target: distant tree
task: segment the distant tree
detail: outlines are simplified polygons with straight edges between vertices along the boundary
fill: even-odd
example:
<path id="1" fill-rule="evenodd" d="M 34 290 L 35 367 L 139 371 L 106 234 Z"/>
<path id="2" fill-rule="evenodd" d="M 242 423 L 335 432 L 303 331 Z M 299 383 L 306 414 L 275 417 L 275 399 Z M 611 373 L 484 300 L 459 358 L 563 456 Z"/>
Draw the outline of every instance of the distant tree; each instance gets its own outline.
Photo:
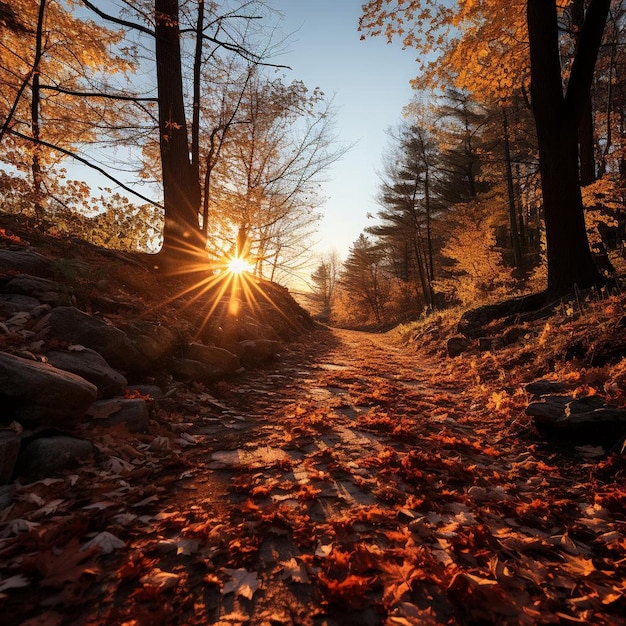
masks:
<path id="1" fill-rule="evenodd" d="M 314 271 L 311 275 L 312 291 L 307 297 L 316 315 L 326 322 L 332 321 L 333 315 L 333 307 L 340 271 L 340 262 L 338 254 L 335 250 L 324 256 Z"/>
<path id="2" fill-rule="evenodd" d="M 373 315 L 373 321 L 379 324 L 384 321 L 384 309 L 387 289 L 383 259 L 384 252 L 362 233 L 351 247 L 347 258 L 344 263 L 339 285 L 346 296 L 344 306 L 349 306 L 352 319 L 366 319 Z"/>
<path id="3" fill-rule="evenodd" d="M 548 279 L 547 295 L 553 297 L 569 291 L 576 285 L 587 288 L 602 281 L 592 258 L 586 233 L 579 175 L 578 128 L 589 100 L 595 65 L 611 2 L 607 0 L 589 0 L 580 28 L 576 47 L 572 49 L 570 59 L 561 57 L 559 20 L 564 4 L 553 0 L 528 0 L 524 3 L 511 3 L 494 0 L 486 3 L 458 3 L 456 9 L 436 0 L 411 0 L 407 2 L 383 3 L 377 0 L 364 4 L 360 27 L 374 35 L 385 33 L 389 39 L 402 32 L 405 45 L 413 45 L 423 51 L 431 51 L 434 47 L 447 48 L 457 64 L 440 66 L 440 77 L 459 76 L 465 88 L 474 83 L 489 90 L 490 81 L 494 92 L 502 97 L 524 83 L 524 67 L 530 67 L 530 92 L 538 139 L 547 245 Z M 525 62 L 520 55 L 526 35 L 530 43 L 530 57 Z M 453 27 L 455 34 L 446 44 L 446 36 Z M 520 18 L 526 6 L 526 23 Z M 566 77 L 566 67 L 572 67 Z"/>

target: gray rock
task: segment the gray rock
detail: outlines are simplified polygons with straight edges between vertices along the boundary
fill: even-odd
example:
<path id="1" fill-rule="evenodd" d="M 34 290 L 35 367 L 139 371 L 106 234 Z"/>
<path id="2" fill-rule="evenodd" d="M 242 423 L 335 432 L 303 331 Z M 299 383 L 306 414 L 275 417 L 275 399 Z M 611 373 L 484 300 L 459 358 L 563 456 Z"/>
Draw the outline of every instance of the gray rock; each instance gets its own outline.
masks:
<path id="1" fill-rule="evenodd" d="M 127 379 L 108 365 L 106 360 L 97 352 L 88 348 L 83 348 L 79 350 L 67 351 L 49 351 L 46 356 L 50 364 L 59 369 L 73 373 L 92 383 L 98 388 L 99 396 L 105 398 L 109 398 L 123 393 L 127 385 Z"/>
<path id="2" fill-rule="evenodd" d="M 40 301 L 33 297 L 17 294 L 0 294 L 0 314 L 9 317 L 17 313 L 24 312 L 31 312 L 41 305 Z"/>
<path id="3" fill-rule="evenodd" d="M 20 475 L 30 479 L 37 479 L 50 476 L 62 470 L 76 467 L 79 463 L 91 460 L 94 450 L 93 445 L 87 440 L 66 436 L 54 436 L 35 439 L 27 445 L 19 456 L 17 470 Z"/>
<path id="4" fill-rule="evenodd" d="M 143 396 L 149 396 L 149 398 L 159 403 L 168 399 L 164 392 L 159 386 L 151 384 L 130 384 L 127 388 L 130 393 L 135 391 Z"/>
<path id="5" fill-rule="evenodd" d="M 447 344 L 447 352 L 450 357 L 456 357 L 460 355 L 468 349 L 469 345 L 468 339 L 462 336 L 455 336 L 448 339 Z"/>
<path id="6" fill-rule="evenodd" d="M 145 360 L 132 343 L 126 333 L 114 326 L 80 311 L 73 307 L 62 306 L 52 309 L 48 322 L 51 336 L 62 341 L 82 345 L 98 352 L 112 367 L 127 371 L 141 371 L 145 365 Z"/>
<path id="7" fill-rule="evenodd" d="M 168 369 L 175 379 L 184 382 L 188 382 L 197 381 L 207 383 L 222 379 L 226 373 L 221 369 L 192 359 L 178 358 L 173 358 L 168 365 Z"/>
<path id="8" fill-rule="evenodd" d="M 178 338 L 176 334 L 162 325 L 155 323 L 142 320 L 138 320 L 128 325 L 124 326 L 123 330 L 127 335 L 138 351 L 146 359 L 146 370 L 168 358 L 174 351 L 178 343 Z"/>
<path id="9" fill-rule="evenodd" d="M 148 432 L 149 423 L 149 403 L 142 399 L 136 399 L 118 398 L 98 401 L 93 404 L 88 413 L 94 416 L 94 424 L 98 426 L 110 427 L 123 424 L 130 433 Z"/>
<path id="10" fill-rule="evenodd" d="M 0 267 L 6 270 L 10 270 L 22 273 L 45 277 L 53 277 L 59 275 L 60 269 L 58 263 L 33 251 L 26 249 L 8 250 L 10 249 L 0 249 Z"/>
<path id="11" fill-rule="evenodd" d="M 23 295 L 35 298 L 42 302 L 55 305 L 59 303 L 61 298 L 62 288 L 58 283 L 44 278 L 21 274 L 9 280 L 3 288 L 6 293 Z"/>
<path id="12" fill-rule="evenodd" d="M 0 432 L 0 485 L 7 484 L 10 480 L 13 473 L 18 456 L 21 442 L 21 436 L 15 431 L 11 429 L 2 429 Z"/>
<path id="13" fill-rule="evenodd" d="M 536 422 L 541 423 L 542 421 L 553 422 L 563 418 L 565 415 L 567 405 L 574 399 L 573 396 L 562 395 L 556 395 L 552 396 L 545 396 L 539 401 L 529 404 L 525 411 L 527 415 L 531 416 L 536 418 Z"/>
<path id="14" fill-rule="evenodd" d="M 233 373 L 241 368 L 241 363 L 239 357 L 225 349 L 213 346 L 209 346 L 199 343 L 191 343 L 186 346 L 184 352 L 186 358 L 204 363 L 218 369 L 220 369 L 227 373 Z"/>
<path id="15" fill-rule="evenodd" d="M 563 383 L 555 381 L 539 380 L 530 383 L 525 386 L 525 390 L 532 395 L 538 396 L 560 394 L 566 391 L 566 387 Z"/>
<path id="16" fill-rule="evenodd" d="M 576 399 L 568 395 L 555 395 L 553 396 L 543 396 L 540 401 L 531 403 L 526 410 L 526 414 L 532 416 L 535 424 L 540 431 L 548 434 L 553 433 L 591 443 L 599 442 L 614 441 L 626 433 L 626 410 L 606 404 L 601 396 L 590 396 Z"/>
<path id="17" fill-rule="evenodd" d="M 250 365 L 271 360 L 278 354 L 280 343 L 277 341 L 266 339 L 259 339 L 255 340 L 248 340 L 239 342 L 241 354 L 241 359 L 244 365 Z"/>
<path id="18" fill-rule="evenodd" d="M 0 511 L 8 507 L 11 503 L 15 494 L 16 490 L 16 486 L 13 484 L 6 485 L 0 486 Z"/>
<path id="19" fill-rule="evenodd" d="M 3 418 L 8 420 L 31 421 L 51 426 L 75 423 L 84 415 L 87 409 L 97 397 L 97 388 L 91 383 L 76 375 L 56 368 L 51 365 L 29 360 L 5 353 L 0 353 L 0 403 L 3 407 Z"/>

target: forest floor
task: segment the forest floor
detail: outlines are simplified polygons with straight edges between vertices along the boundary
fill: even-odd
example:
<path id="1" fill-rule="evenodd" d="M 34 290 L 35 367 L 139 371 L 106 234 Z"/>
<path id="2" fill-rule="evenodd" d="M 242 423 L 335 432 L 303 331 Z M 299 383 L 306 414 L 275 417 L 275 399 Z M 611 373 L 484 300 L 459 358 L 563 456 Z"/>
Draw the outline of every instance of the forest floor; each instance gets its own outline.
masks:
<path id="1" fill-rule="evenodd" d="M 537 435 L 523 410 L 530 400 L 519 368 L 502 374 L 490 354 L 447 358 L 400 345 L 392 335 L 320 330 L 288 345 L 276 363 L 211 386 L 193 386 L 179 392 L 158 415 L 161 432 L 123 438 L 112 432 L 99 444 L 108 459 L 107 471 L 89 465 L 62 477 L 20 487 L 19 503 L 4 520 L 0 556 L 13 583 L 2 589 L 3 623 L 28 625 L 89 624 L 99 625 L 212 624 L 294 625 L 389 624 L 625 624 L 626 606 L 626 464 L 620 449 L 549 443 Z"/>

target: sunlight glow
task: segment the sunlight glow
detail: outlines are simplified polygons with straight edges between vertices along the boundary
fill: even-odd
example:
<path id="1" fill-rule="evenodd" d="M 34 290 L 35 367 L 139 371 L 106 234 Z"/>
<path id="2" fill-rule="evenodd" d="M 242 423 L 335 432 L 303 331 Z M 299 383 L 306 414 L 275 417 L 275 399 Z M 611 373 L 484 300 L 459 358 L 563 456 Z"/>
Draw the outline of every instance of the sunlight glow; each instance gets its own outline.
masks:
<path id="1" fill-rule="evenodd" d="M 243 258 L 237 257 L 233 257 L 229 262 L 227 266 L 228 271 L 232 274 L 238 275 L 247 272 L 251 272 L 252 266 Z"/>

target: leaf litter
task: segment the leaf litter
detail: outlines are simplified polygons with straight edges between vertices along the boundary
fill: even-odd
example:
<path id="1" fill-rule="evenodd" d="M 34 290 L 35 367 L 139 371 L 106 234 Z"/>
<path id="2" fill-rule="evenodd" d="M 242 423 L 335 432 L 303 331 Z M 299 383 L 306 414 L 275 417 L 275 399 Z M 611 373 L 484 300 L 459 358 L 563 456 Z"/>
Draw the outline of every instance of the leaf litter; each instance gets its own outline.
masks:
<path id="1" fill-rule="evenodd" d="M 390 350 L 386 338 L 340 331 L 311 343 L 294 344 L 274 369 L 249 372 L 229 383 L 176 389 L 167 410 L 159 410 L 151 436 L 110 433 L 98 441 L 99 460 L 68 476 L 17 487 L 17 493 L 0 526 L 0 599 L 11 624 L 77 621 L 98 625 L 115 623 L 226 624 L 461 624 L 622 623 L 625 612 L 626 546 L 624 458 L 600 446 L 581 446 L 567 452 L 548 447 L 519 426 L 519 414 L 527 396 L 489 385 L 473 364 L 446 366 L 436 359 L 418 361 L 410 350 Z"/>

